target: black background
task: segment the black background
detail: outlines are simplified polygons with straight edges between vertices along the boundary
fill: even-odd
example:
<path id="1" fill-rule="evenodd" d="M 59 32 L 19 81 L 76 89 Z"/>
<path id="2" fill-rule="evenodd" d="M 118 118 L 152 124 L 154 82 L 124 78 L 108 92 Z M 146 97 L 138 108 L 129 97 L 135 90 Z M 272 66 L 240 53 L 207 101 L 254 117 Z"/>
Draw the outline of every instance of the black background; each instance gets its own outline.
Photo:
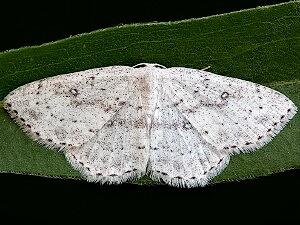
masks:
<path id="1" fill-rule="evenodd" d="M 299 210 L 300 170 L 295 170 L 250 180 L 212 185 L 204 188 L 188 189 L 180 189 L 164 186 L 140 186 L 127 184 L 116 186 L 102 186 L 81 181 L 44 178 L 26 175 L 0 174 L 0 219 L 8 218 L 10 222 L 27 219 L 44 224 L 50 221 L 62 222 L 62 218 L 67 221 L 86 223 L 92 219 L 99 223 L 116 222 L 137 222 L 141 223 L 174 222 L 188 223 L 192 220 L 201 224 L 218 222 L 224 224 L 229 224 L 235 222 L 242 224 L 248 223 L 263 224 L 290 224 L 292 220 L 296 223 Z M 0 5 L 0 51 L 19 47 L 39 44 L 102 28 L 129 23 L 156 21 L 170 21 L 195 17 L 200 17 L 222 13 L 253 7 L 278 3 L 284 1 L 266 1 L 250 0 L 244 1 L 208 0 L 193 2 L 187 0 L 179 2 L 143 1 L 136 3 L 131 2 L 101 1 L 64 1 L 59 2 L 49 1 L 32 2 L 28 1 L 12 2 Z"/>
<path id="2" fill-rule="evenodd" d="M 125 1 L 107 0 L 90 1 L 86 0 L 78 1 L 73 0 L 61 1 L 48 0 L 38 1 L 0 1 L 0 30 L 1 34 L 0 51 L 24 46 L 40 44 L 59 39 L 68 37 L 71 35 L 78 34 L 121 24 L 155 21 L 170 21 L 207 16 L 260 6 L 274 4 L 284 2 L 284 0 L 240 0 L 236 1 L 224 0 L 204 0 L 194 1 L 190 0 L 172 1 L 151 1 L 147 0 L 133 1 L 123 0 Z"/>

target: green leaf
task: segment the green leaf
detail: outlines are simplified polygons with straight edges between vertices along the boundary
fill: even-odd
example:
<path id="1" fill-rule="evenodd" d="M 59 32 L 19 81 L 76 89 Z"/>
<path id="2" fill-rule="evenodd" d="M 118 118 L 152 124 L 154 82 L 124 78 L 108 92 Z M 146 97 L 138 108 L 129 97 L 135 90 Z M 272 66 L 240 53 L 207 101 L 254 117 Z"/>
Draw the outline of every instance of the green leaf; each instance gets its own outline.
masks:
<path id="1" fill-rule="evenodd" d="M 300 103 L 300 84 L 299 80 L 300 70 L 300 2 L 290 2 L 284 4 L 259 8 L 199 19 L 194 19 L 176 22 L 140 24 L 129 25 L 105 29 L 34 47 L 28 47 L 0 53 L 0 99 L 4 98 L 8 93 L 19 86 L 45 77 L 92 68 L 113 65 L 132 65 L 142 62 L 158 63 L 168 67 L 179 66 L 194 68 L 203 68 L 207 66 L 212 66 L 210 71 L 218 74 L 240 78 L 268 86 L 286 95 L 299 107 Z M 65 159 L 62 153 L 44 148 L 24 134 L 1 107 L 0 112 L 0 171 L 14 173 L 31 174 L 51 177 L 80 178 L 80 174 L 72 169 Z M 270 144 L 255 152 L 233 156 L 229 165 L 214 181 L 237 180 L 265 175 L 293 168 L 300 168 L 300 117 L 298 113 L 287 126 Z M 152 181 L 148 178 L 143 178 L 138 183 L 148 183 Z"/>

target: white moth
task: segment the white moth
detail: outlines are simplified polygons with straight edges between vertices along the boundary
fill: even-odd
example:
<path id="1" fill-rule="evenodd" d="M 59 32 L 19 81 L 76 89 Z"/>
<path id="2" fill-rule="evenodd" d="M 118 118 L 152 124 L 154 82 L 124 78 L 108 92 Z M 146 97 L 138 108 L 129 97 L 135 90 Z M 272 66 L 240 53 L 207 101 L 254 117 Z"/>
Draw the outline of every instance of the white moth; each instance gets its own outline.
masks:
<path id="1" fill-rule="evenodd" d="M 20 87 L 10 93 L 5 99 L 4 107 L 31 137 L 48 146 L 60 149 L 74 168 L 80 171 L 87 180 L 102 183 L 119 183 L 148 174 L 153 179 L 175 186 L 184 187 L 204 186 L 227 166 L 230 157 L 233 153 L 248 152 L 261 147 L 270 141 L 296 113 L 297 109 L 293 102 L 281 93 L 261 85 L 239 79 L 221 76 L 201 70 L 178 67 L 169 68 L 156 64 L 144 64 L 133 66 L 114 66 L 94 69 L 56 76 L 36 81 Z"/>

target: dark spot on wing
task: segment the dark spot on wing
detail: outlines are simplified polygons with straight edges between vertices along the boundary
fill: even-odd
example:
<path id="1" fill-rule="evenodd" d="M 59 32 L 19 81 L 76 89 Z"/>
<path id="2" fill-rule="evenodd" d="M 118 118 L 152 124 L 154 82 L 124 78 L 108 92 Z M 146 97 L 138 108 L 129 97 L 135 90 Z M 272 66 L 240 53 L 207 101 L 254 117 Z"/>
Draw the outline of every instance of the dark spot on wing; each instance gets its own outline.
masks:
<path id="1" fill-rule="evenodd" d="M 183 102 L 183 99 L 180 99 L 179 102 L 174 103 L 174 106 L 178 106 L 179 104 Z"/>
<path id="2" fill-rule="evenodd" d="M 73 88 L 69 90 L 69 91 L 72 95 L 76 97 L 76 95 L 77 97 L 79 93 L 77 89 Z"/>
<path id="3" fill-rule="evenodd" d="M 213 170 L 215 167 L 216 166 L 212 166 L 209 170 Z"/>
<path id="4" fill-rule="evenodd" d="M 196 112 L 195 109 L 190 109 L 190 108 L 185 111 L 188 113 L 192 113 Z"/>
<path id="5" fill-rule="evenodd" d="M 108 107 L 104 109 L 104 112 L 108 112 L 112 110 L 112 107 L 109 105 Z"/>
<path id="6" fill-rule="evenodd" d="M 125 124 L 125 120 L 124 119 L 120 119 L 116 121 L 118 122 L 117 123 L 121 126 Z"/>
<path id="7" fill-rule="evenodd" d="M 106 123 L 106 127 L 110 127 L 113 126 L 114 122 L 115 121 L 110 120 Z"/>
<path id="8" fill-rule="evenodd" d="M 229 93 L 228 92 L 224 92 L 221 94 L 221 98 L 224 100 L 228 98 L 229 97 Z"/>
<path id="9" fill-rule="evenodd" d="M 192 127 L 192 125 L 188 122 L 184 121 L 183 126 L 183 128 L 187 130 L 187 129 L 191 129 Z"/>

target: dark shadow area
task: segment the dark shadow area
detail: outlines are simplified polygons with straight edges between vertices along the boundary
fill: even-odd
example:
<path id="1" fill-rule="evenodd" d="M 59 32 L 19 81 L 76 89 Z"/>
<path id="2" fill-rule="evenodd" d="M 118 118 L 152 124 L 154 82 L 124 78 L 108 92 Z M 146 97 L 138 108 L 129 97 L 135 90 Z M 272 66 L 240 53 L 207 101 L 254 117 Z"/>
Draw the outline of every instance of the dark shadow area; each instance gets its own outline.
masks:
<path id="1" fill-rule="evenodd" d="M 293 170 L 251 180 L 216 184 L 202 188 L 182 189 L 165 186 L 142 186 L 130 184 L 103 186 L 78 180 L 69 180 L 45 178 L 26 175 L 0 174 L 1 192 L 0 210 L 1 214 L 10 217 L 14 220 L 27 218 L 34 219 L 45 217 L 48 221 L 61 216 L 70 221 L 90 221 L 105 216 L 104 220 L 111 218 L 115 221 L 148 221 L 152 220 L 169 221 L 187 222 L 192 220 L 218 222 L 230 222 L 239 221 L 243 224 L 248 222 L 256 224 L 286 224 L 297 219 L 299 210 L 300 170 Z"/>
<path id="2" fill-rule="evenodd" d="M 73 35 L 122 24 L 126 24 L 155 21 L 171 21 L 192 18 L 196 18 L 260 6 L 269 5 L 284 2 L 284 0 L 241 0 L 237 1 L 215 0 L 191 1 L 192 0 L 180 1 L 142 1 L 138 3 L 135 1 L 73 1 L 69 0 L 65 1 L 49 1 L 8 1 L 0 3 L 0 20 L 1 34 L 0 51 L 27 46 L 36 45 L 68 37 Z"/>

